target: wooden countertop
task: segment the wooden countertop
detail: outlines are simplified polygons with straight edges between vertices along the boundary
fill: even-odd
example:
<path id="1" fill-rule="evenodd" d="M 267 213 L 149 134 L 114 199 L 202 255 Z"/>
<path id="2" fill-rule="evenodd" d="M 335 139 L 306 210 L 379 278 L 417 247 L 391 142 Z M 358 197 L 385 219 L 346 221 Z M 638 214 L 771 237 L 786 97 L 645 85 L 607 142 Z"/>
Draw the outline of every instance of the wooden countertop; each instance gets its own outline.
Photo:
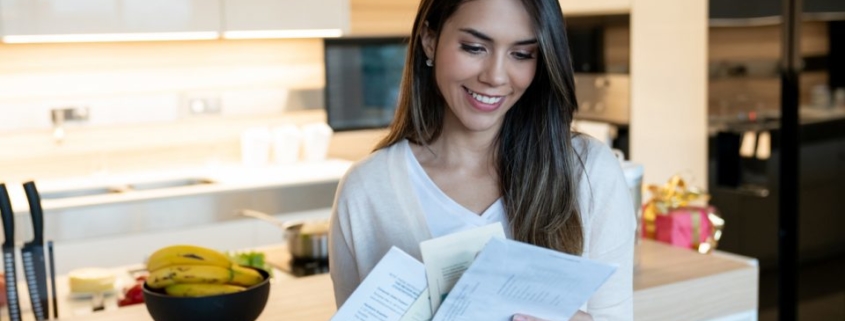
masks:
<path id="1" fill-rule="evenodd" d="M 758 302 L 758 269 L 756 260 L 720 252 L 704 255 L 647 240 L 640 244 L 640 264 L 635 273 L 634 284 L 635 320 L 674 320 L 711 319 L 729 316 L 739 319 L 755 319 Z M 267 305 L 258 321 L 309 320 L 328 320 L 336 310 L 331 280 L 327 274 L 298 278 L 280 278 L 274 281 Z M 140 305 L 112 311 L 61 320 L 74 321 L 147 321 L 152 320 L 144 306 Z M 267 249 L 268 257 L 285 257 L 283 247 Z"/>
<path id="2" fill-rule="evenodd" d="M 279 280 L 271 284 L 271 293 L 264 311 L 257 321 L 285 321 L 296 320 L 300 321 L 317 320 L 322 321 L 329 320 L 336 310 L 333 293 L 331 279 L 327 274 L 309 277 Z M 104 312 L 60 320 L 77 321 L 151 321 L 151 317 L 143 305 L 135 305 L 112 311 Z"/>
<path id="3" fill-rule="evenodd" d="M 704 255 L 653 241 L 643 240 L 639 249 L 640 264 L 634 275 L 634 312 L 636 320 L 704 320 L 730 316 L 737 320 L 756 320 L 758 304 L 759 268 L 756 259 L 749 258 L 717 251 L 709 255 Z"/>

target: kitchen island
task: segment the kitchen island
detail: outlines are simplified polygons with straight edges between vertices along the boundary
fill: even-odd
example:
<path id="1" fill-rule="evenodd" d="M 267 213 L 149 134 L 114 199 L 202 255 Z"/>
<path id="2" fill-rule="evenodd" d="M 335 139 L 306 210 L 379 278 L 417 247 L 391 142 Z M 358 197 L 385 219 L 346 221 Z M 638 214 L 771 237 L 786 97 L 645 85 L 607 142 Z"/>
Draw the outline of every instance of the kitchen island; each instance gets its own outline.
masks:
<path id="1" fill-rule="evenodd" d="M 756 260 L 717 251 L 710 255 L 704 255 L 647 240 L 642 242 L 639 250 L 640 262 L 634 278 L 635 320 L 706 320 L 711 319 L 756 320 L 758 303 L 758 268 Z M 331 279 L 327 274 L 297 278 L 280 277 L 272 282 L 270 298 L 258 321 L 280 321 L 284 320 L 319 321 L 327 320 L 336 312 Z M 148 321 L 152 319 L 142 304 L 111 311 L 60 319 L 66 321 Z M 268 256 L 277 255 L 284 250 L 284 246 L 266 249 Z"/>

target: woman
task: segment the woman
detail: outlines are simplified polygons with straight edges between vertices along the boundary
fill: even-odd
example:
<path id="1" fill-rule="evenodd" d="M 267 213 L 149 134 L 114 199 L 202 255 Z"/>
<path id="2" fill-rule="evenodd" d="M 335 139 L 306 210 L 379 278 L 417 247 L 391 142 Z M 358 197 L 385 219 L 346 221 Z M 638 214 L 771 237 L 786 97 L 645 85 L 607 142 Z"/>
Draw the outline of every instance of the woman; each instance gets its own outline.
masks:
<path id="1" fill-rule="evenodd" d="M 501 221 L 509 238 L 616 265 L 620 268 L 574 317 L 617 320 L 632 319 L 632 268 L 635 221 L 630 196 L 619 165 L 607 146 L 585 136 L 571 134 L 570 125 L 576 105 L 572 71 L 562 14 L 557 0 L 421 0 L 410 41 L 397 112 L 389 133 L 370 156 L 353 166 L 341 182 L 334 205 L 330 238 L 330 269 L 338 305 L 340 307 L 392 245 L 420 259 L 419 243 L 430 238 Z M 533 320 L 528 316 L 516 315 L 513 320 Z"/>

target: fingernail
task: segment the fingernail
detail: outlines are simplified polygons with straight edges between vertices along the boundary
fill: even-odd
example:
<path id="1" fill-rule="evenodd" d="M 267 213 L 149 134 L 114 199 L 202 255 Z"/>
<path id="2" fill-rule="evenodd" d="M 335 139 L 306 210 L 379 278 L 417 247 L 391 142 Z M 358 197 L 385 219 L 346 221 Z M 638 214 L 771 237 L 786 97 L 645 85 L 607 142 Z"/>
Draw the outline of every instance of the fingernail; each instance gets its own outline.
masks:
<path id="1" fill-rule="evenodd" d="M 529 321 L 529 319 L 525 316 L 517 314 L 512 317 L 512 321 Z"/>

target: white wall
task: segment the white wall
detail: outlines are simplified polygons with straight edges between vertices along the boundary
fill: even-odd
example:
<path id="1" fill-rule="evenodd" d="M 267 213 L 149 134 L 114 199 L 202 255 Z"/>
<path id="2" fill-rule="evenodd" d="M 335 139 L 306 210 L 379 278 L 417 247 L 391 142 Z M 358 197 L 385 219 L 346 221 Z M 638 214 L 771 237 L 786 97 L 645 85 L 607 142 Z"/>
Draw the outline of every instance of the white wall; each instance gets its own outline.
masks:
<path id="1" fill-rule="evenodd" d="M 644 183 L 663 183 L 674 174 L 685 173 L 693 179 L 692 183 L 698 186 L 707 186 L 707 76 L 708 0 L 633 0 L 631 12 L 631 159 L 645 165 Z"/>

